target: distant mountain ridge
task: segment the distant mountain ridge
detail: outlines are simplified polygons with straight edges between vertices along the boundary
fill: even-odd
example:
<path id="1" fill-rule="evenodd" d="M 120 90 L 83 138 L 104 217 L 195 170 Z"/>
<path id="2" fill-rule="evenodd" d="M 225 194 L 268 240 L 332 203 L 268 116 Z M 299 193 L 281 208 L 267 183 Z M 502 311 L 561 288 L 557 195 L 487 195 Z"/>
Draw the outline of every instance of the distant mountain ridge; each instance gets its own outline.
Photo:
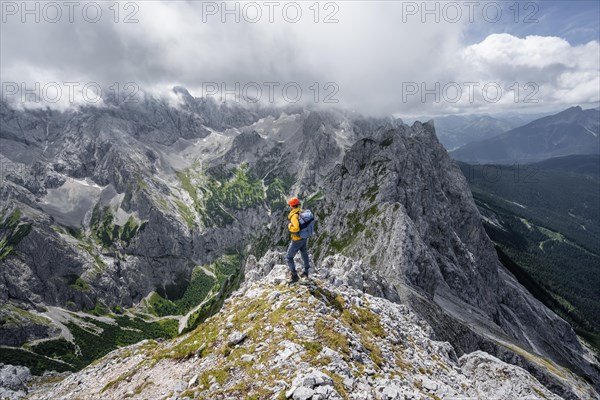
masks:
<path id="1" fill-rule="evenodd" d="M 525 124 L 548 114 L 507 114 L 503 115 L 473 114 L 469 115 L 449 115 L 434 117 L 423 116 L 415 118 L 402 118 L 407 123 L 412 123 L 416 121 L 423 122 L 433 120 L 436 128 L 436 133 L 440 142 L 448 151 L 452 151 L 472 142 L 478 141 L 494 137 Z"/>
<path id="2" fill-rule="evenodd" d="M 468 144 L 451 152 L 451 156 L 455 159 L 466 162 L 495 163 L 507 164 L 540 161 L 548 158 L 580 154 L 600 154 L 600 112 L 597 108 L 584 110 L 577 105 L 554 115 L 541 118 L 492 138 Z"/>

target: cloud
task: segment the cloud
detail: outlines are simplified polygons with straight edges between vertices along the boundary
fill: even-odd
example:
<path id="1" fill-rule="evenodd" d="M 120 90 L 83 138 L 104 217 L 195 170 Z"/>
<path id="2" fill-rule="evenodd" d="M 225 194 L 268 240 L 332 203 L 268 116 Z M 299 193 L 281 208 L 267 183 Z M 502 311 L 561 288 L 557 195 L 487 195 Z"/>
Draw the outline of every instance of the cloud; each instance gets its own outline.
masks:
<path id="1" fill-rule="evenodd" d="M 262 91 L 262 100 L 267 100 L 270 88 L 265 82 L 278 82 L 273 94 L 281 100 L 284 85 L 293 83 L 302 89 L 301 102 L 321 104 L 328 94 L 340 102 L 331 104 L 373 114 L 397 113 L 406 115 L 522 109 L 524 104 L 516 104 L 512 94 L 502 96 L 495 104 L 482 98 L 481 89 L 486 83 L 497 82 L 504 92 L 515 82 L 539 84 L 539 102 L 528 107 L 544 107 L 598 101 L 598 41 L 575 47 L 559 37 L 539 36 L 518 37 L 506 34 L 491 34 L 479 43 L 464 43 L 469 21 L 422 23 L 419 17 L 403 20 L 403 2 L 331 2 L 330 9 L 319 3 L 318 23 L 310 3 L 301 3 L 302 18 L 296 23 L 286 22 L 282 10 L 284 2 L 273 13 L 274 22 L 269 22 L 264 2 L 256 2 L 263 13 L 258 23 L 245 22 L 242 14 L 238 24 L 230 13 L 223 24 L 221 14 L 207 15 L 205 2 L 136 2 L 138 23 L 123 23 L 123 18 L 133 10 L 120 9 L 120 23 L 114 23 L 114 11 L 108 8 L 112 3 L 102 3 L 103 19 L 91 24 L 75 14 L 75 22 L 44 23 L 24 23 L 12 17 L 2 24 L 0 68 L 3 82 L 25 82 L 31 87 L 32 82 L 98 82 L 104 87 L 131 82 L 152 93 L 166 92 L 174 85 L 186 86 L 195 96 L 202 96 L 214 82 L 223 88 L 241 93 L 245 84 L 255 95 L 255 82 Z M 465 82 L 478 82 L 473 101 L 468 98 Z M 457 101 L 449 101 L 455 82 L 464 92 Z M 229 9 L 246 7 L 248 3 L 228 3 Z M 331 13 L 338 23 L 323 23 L 323 19 Z M 408 96 L 407 88 L 414 90 L 415 84 L 419 91 Z"/>
<path id="2" fill-rule="evenodd" d="M 462 68 L 458 66 L 457 74 L 469 68 L 469 74 L 475 75 L 482 81 L 503 82 L 508 88 L 515 81 L 522 86 L 530 82 L 540 89 L 535 97 L 543 104 L 556 105 L 590 104 L 599 101 L 600 77 L 600 45 L 597 40 L 573 47 L 564 39 L 557 37 L 530 36 L 520 38 L 507 34 L 492 34 L 479 43 L 466 47 L 461 53 Z"/>

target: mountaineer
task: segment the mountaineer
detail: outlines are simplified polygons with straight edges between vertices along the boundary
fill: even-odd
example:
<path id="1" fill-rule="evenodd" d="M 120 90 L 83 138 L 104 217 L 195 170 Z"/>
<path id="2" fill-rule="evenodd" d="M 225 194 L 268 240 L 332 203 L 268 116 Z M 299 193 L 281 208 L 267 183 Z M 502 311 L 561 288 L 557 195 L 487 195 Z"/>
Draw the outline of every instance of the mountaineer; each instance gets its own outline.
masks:
<path id="1" fill-rule="evenodd" d="M 314 228 L 315 218 L 310 210 L 302 210 L 299 199 L 296 197 L 289 199 L 288 203 L 292 209 L 288 216 L 289 221 L 288 230 L 291 235 L 291 241 L 287 253 L 287 262 L 291 273 L 291 277 L 288 283 L 293 284 L 299 280 L 294 261 L 294 257 L 300 250 L 304 266 L 304 273 L 300 275 L 308 279 L 310 265 L 308 251 L 308 238 L 314 233 Z"/>

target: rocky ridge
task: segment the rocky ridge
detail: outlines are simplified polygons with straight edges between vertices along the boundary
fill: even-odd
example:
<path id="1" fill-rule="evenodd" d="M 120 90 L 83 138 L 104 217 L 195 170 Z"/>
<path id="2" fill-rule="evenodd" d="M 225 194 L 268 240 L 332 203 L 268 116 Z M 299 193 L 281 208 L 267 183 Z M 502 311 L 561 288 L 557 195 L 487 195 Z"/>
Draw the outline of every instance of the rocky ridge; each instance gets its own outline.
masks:
<path id="1" fill-rule="evenodd" d="M 319 276 L 290 287 L 285 284 L 287 266 L 282 264 L 284 253 L 268 252 L 260 261 L 250 257 L 245 266 L 246 282 L 226 302 L 222 310 L 192 332 L 174 340 L 165 342 L 147 341 L 114 351 L 94 364 L 58 383 L 36 388 L 30 399 L 80 398 L 91 399 L 153 398 L 158 399 L 238 399 L 242 398 L 311 400 L 323 399 L 434 399 L 438 398 L 533 399 L 559 399 L 524 369 L 505 363 L 481 350 L 458 357 L 450 343 L 436 341 L 431 327 L 408 307 L 382 297 L 399 298 L 393 287 L 369 268 L 343 256 L 331 256 L 317 268 Z M 596 398 L 592 389 L 571 373 L 566 372 L 566 380 L 581 398 Z"/>

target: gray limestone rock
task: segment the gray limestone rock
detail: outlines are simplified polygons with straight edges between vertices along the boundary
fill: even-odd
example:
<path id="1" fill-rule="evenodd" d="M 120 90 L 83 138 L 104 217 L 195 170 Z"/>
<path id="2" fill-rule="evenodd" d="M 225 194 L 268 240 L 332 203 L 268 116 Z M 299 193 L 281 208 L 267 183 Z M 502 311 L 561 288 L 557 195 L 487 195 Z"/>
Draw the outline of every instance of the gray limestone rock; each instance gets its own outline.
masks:
<path id="1" fill-rule="evenodd" d="M 244 274 L 248 283 L 270 274 L 271 283 L 281 282 L 286 266 L 284 254 L 272 250 L 287 243 L 285 195 L 298 194 L 317 215 L 317 235 L 308 241 L 316 273 L 336 288 L 341 286 L 407 306 L 419 316 L 414 324 L 430 326 L 428 333 L 454 347 L 450 357 L 484 349 L 501 359 L 531 370 L 535 377 L 566 399 L 572 391 L 514 349 L 514 345 L 566 367 L 600 388 L 600 377 L 570 326 L 529 294 L 499 262 L 493 246 L 485 232 L 465 178 L 437 140 L 433 123 L 407 125 L 390 118 L 368 118 L 342 110 L 312 110 L 296 107 L 247 109 L 193 98 L 183 87 L 173 88 L 181 103 L 178 107 L 148 95 L 141 103 L 127 104 L 108 99 L 109 108 L 85 107 L 77 111 L 15 110 L 0 102 L 0 163 L 11 166 L 0 188 L 0 239 L 9 239 L 11 248 L 1 261 L 0 301 L 27 310 L 46 305 L 71 308 L 75 311 L 94 308 L 99 301 L 109 307 L 133 307 L 158 288 L 174 284 L 180 276 L 190 277 L 194 266 L 209 263 L 224 254 L 249 252 L 263 258 L 247 257 Z M 0 327 L 1 344 L 16 346 L 37 338 L 55 336 L 57 328 L 23 322 L 23 329 Z M 248 166 L 247 182 L 255 182 L 256 202 L 221 192 L 241 164 Z M 137 229 L 123 234 L 128 218 L 136 221 Z M 332 311 L 321 305 L 317 309 L 323 317 Z M 393 332 L 392 340 L 403 340 L 404 332 Z M 362 360 L 361 351 L 353 348 L 351 354 Z M 236 186 L 230 193 L 243 192 Z"/>

